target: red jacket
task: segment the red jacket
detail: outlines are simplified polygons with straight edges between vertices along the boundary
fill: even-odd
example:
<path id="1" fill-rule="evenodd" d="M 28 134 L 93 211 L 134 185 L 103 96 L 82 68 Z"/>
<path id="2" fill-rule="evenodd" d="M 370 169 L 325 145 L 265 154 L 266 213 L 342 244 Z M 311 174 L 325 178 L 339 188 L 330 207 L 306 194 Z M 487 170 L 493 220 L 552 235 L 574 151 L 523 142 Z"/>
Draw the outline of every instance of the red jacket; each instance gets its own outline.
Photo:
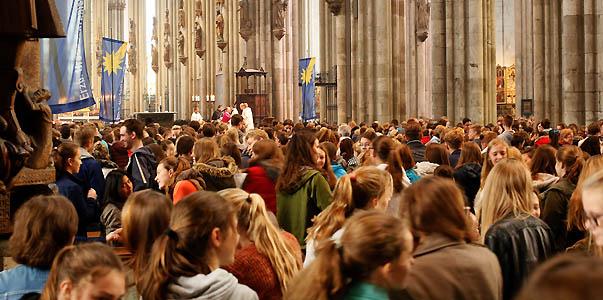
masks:
<path id="1" fill-rule="evenodd" d="M 248 167 L 247 171 L 247 175 L 243 184 L 243 189 L 249 193 L 256 193 L 260 195 L 265 200 L 266 209 L 276 214 L 276 193 L 275 188 L 276 182 L 271 179 L 268 175 L 265 168 L 258 165 Z"/>

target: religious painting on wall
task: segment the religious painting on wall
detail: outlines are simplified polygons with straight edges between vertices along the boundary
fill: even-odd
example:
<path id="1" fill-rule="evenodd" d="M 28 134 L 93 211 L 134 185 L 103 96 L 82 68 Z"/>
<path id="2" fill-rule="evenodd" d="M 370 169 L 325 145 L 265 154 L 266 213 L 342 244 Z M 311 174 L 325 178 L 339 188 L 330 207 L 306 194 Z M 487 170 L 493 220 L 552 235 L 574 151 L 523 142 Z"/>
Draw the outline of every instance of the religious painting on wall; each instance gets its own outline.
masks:
<path id="1" fill-rule="evenodd" d="M 515 104 L 516 100 L 515 65 L 512 65 L 508 67 L 504 66 L 497 65 L 496 70 L 496 100 L 497 104 Z"/>

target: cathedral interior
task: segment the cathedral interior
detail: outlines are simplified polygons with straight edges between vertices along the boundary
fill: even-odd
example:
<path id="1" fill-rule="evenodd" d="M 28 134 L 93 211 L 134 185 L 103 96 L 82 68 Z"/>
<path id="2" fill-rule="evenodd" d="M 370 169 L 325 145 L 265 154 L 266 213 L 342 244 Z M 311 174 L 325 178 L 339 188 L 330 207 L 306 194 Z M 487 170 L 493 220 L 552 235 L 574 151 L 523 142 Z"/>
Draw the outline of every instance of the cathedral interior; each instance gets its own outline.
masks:
<path id="1" fill-rule="evenodd" d="M 103 36 L 128 42 L 127 62 L 122 109 L 124 118 L 141 111 L 174 111 L 177 118 L 186 119 L 196 106 L 205 117 L 219 105 L 231 106 L 245 99 L 254 103 L 253 108 L 279 120 L 288 119 L 299 120 L 302 102 L 299 66 L 301 58 L 316 58 L 316 114 L 321 120 L 333 123 L 350 121 L 385 121 L 415 117 L 434 118 L 444 116 L 456 121 L 467 117 L 478 123 L 492 122 L 500 115 L 533 116 L 537 119 L 548 118 L 552 121 L 583 124 L 603 118 L 603 18 L 603 2 L 575 0 L 552 1 L 540 0 L 293 0 L 84 0 L 84 41 L 93 95 L 100 92 L 102 58 L 101 43 Z"/>

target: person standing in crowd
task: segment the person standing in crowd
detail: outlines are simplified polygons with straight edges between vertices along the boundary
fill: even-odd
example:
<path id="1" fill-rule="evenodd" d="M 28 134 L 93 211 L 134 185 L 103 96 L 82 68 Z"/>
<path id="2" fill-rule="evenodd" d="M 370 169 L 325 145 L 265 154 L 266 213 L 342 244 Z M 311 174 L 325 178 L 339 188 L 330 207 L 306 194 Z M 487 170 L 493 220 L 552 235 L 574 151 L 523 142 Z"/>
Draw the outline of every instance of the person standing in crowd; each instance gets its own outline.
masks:
<path id="1" fill-rule="evenodd" d="M 576 188 L 572 194 L 569 204 L 567 216 L 567 224 L 568 236 L 575 236 L 584 235 L 584 238 L 565 250 L 568 252 L 576 252 L 594 256 L 603 256 L 603 247 L 597 247 L 592 240 L 592 236 L 586 231 L 586 217 L 582 200 L 582 193 L 584 184 L 587 179 L 593 177 L 595 173 L 603 169 L 603 156 L 596 156 L 588 159 L 585 164 L 581 172 Z"/>
<path id="2" fill-rule="evenodd" d="M 90 189 L 86 196 L 82 188 L 83 183 L 75 176 L 79 171 L 81 164 L 79 148 L 76 144 L 68 142 L 60 145 L 56 151 L 54 157 L 54 163 L 56 171 L 56 184 L 60 194 L 64 196 L 72 202 L 77 212 L 79 221 L 77 234 L 78 240 L 87 240 L 87 229 L 88 225 L 99 221 L 99 208 L 95 189 Z"/>
<path id="3" fill-rule="evenodd" d="M 232 108 L 229 106 L 227 106 L 223 111 L 221 115 L 221 119 L 220 119 L 222 123 L 228 123 L 231 121 L 232 113 Z"/>
<path id="4" fill-rule="evenodd" d="M 185 159 L 190 165 L 194 165 L 193 149 L 195 142 L 195 138 L 191 136 L 187 135 L 181 135 L 176 141 L 176 157 Z"/>
<path id="5" fill-rule="evenodd" d="M 351 138 L 346 139 L 342 139 L 339 144 L 339 151 L 342 158 L 345 163 L 344 167 L 346 168 L 346 172 L 350 172 L 354 170 L 359 166 L 359 162 L 355 154 L 354 147 L 354 143 Z"/>
<path id="6" fill-rule="evenodd" d="M 275 189 L 277 180 L 282 173 L 284 165 L 284 157 L 282 151 L 274 141 L 270 140 L 261 140 L 253 144 L 252 158 L 249 162 L 249 166 L 246 170 L 247 175 L 244 180 L 242 188 L 249 193 L 257 193 L 264 199 L 266 208 L 273 213 L 277 214 L 277 206 L 276 193 Z"/>
<path id="7" fill-rule="evenodd" d="M 132 183 L 125 172 L 121 170 L 114 170 L 107 175 L 106 186 L 100 218 L 102 225 L 104 226 L 106 235 L 110 234 L 116 230 L 122 227 L 121 220 L 121 214 L 123 206 L 133 190 Z"/>
<path id="8" fill-rule="evenodd" d="M 40 293 L 45 285 L 53 259 L 62 248 L 72 244 L 78 228 L 78 215 L 73 205 L 65 198 L 61 196 L 37 196 L 25 202 L 18 210 L 14 218 L 14 230 L 9 240 L 8 252 L 17 265 L 12 268 L 0 272 L 0 298 L 8 300 L 17 300 L 29 293 Z"/>
<path id="9" fill-rule="evenodd" d="M 135 191 L 152 188 L 157 189 L 157 182 L 155 181 L 157 164 L 154 154 L 148 147 L 144 147 L 142 142 L 144 125 L 140 121 L 133 119 L 127 119 L 120 128 L 120 140 L 124 142 L 131 153 L 130 159 L 127 168 L 127 172 L 132 181 Z"/>
<path id="10" fill-rule="evenodd" d="M 490 172 L 495 165 L 499 162 L 508 157 L 509 147 L 503 139 L 495 138 L 490 141 L 485 149 L 484 162 L 482 165 L 480 183 L 480 188 L 477 193 L 475 197 L 474 210 L 479 219 L 481 208 L 481 201 L 482 203 L 481 195 L 485 182 Z"/>
<path id="11" fill-rule="evenodd" d="M 509 115 L 505 115 L 503 118 L 502 126 L 504 131 L 499 135 L 499 138 L 503 140 L 509 145 L 511 145 L 511 142 L 513 138 L 514 130 L 512 129 L 514 121 L 513 117 Z"/>
<path id="12" fill-rule="evenodd" d="M 267 299 L 281 299 L 294 275 L 298 273 L 302 266 L 301 257 L 301 250 L 294 236 L 278 229 L 271 221 L 266 210 L 263 199 L 257 194 L 251 194 L 239 189 L 226 189 L 217 193 L 234 206 L 238 216 L 239 248 L 236 253 L 234 263 L 224 268 L 235 276 L 241 284 L 248 286 L 258 294 L 260 300 Z"/>
<path id="13" fill-rule="evenodd" d="M 315 258 L 315 249 L 316 245 L 326 239 L 333 238 L 339 238 L 343 232 L 342 231 L 345 221 L 355 213 L 362 210 L 377 209 L 385 212 L 393 192 L 393 183 L 391 177 L 386 171 L 370 166 L 360 168 L 350 174 L 344 176 L 338 183 L 334 191 L 333 202 L 322 212 L 315 218 L 313 226 L 308 231 L 309 233 L 306 240 L 306 253 L 304 266 L 308 266 Z"/>
<path id="14" fill-rule="evenodd" d="M 410 148 L 413 158 L 416 163 L 425 161 L 425 152 L 426 146 L 421 143 L 421 127 L 419 123 L 413 121 L 408 123 L 405 129 L 406 144 Z"/>
<path id="15" fill-rule="evenodd" d="M 231 127 L 237 129 L 238 135 L 238 142 L 241 146 L 244 142 L 246 124 L 242 116 L 238 114 L 237 115 L 233 115 L 231 119 Z"/>
<path id="16" fill-rule="evenodd" d="M 549 145 L 543 145 L 535 150 L 529 165 L 534 187 L 539 194 L 549 189 L 553 185 L 560 179 L 556 175 L 556 149 Z"/>
<path id="17" fill-rule="evenodd" d="M 193 150 L 196 162 L 192 169 L 182 174 L 179 180 L 184 180 L 195 179 L 200 183 L 204 190 L 211 191 L 217 191 L 228 188 L 235 188 L 236 184 L 233 176 L 238 173 L 238 168 L 237 164 L 233 158 L 229 156 L 222 156 L 219 148 L 217 144 L 213 139 L 208 138 L 204 138 L 196 142 Z"/>
<path id="18" fill-rule="evenodd" d="M 328 155 L 327 150 L 319 144 L 317 151 L 317 157 L 316 168 L 320 171 L 322 175 L 327 181 L 331 190 L 335 189 L 335 185 L 337 182 L 337 178 L 333 171 L 330 163 L 331 159 Z"/>
<path id="19" fill-rule="evenodd" d="M 195 121 L 200 122 L 203 120 L 201 113 L 199 111 L 199 107 L 195 105 L 194 109 L 193 107 L 193 112 L 191 116 L 191 121 Z"/>
<path id="20" fill-rule="evenodd" d="M 576 188 L 584 163 L 583 152 L 576 146 L 565 146 L 559 149 L 556 154 L 556 172 L 560 179 L 542 194 L 542 212 L 541 217 L 551 229 L 554 239 L 555 250 L 561 252 L 573 245 L 584 237 L 582 235 L 574 236 L 568 236 L 567 227 L 567 220 L 568 208 L 571 196 Z"/>
<path id="21" fill-rule="evenodd" d="M 306 129 L 297 131 L 291 138 L 288 144 L 284 169 L 276 184 L 277 200 L 277 214 L 278 222 L 283 229 L 293 234 L 297 239 L 300 245 L 305 248 L 306 229 L 311 225 L 312 219 L 328 206 L 331 201 L 331 192 L 328 183 L 316 168 L 317 149 L 319 144 L 312 131 Z"/>
<path id="22" fill-rule="evenodd" d="M 253 114 L 251 108 L 247 105 L 249 104 L 245 102 L 240 104 L 241 112 L 241 114 L 245 122 L 246 128 L 249 130 L 256 128 L 254 126 Z"/>
<path id="23" fill-rule="evenodd" d="M 221 120 L 223 114 L 224 108 L 222 104 L 219 104 L 217 108 L 212 114 L 211 121 Z"/>
<path id="24" fill-rule="evenodd" d="M 428 175 L 433 175 L 435 169 L 441 165 L 450 165 L 449 154 L 447 149 L 445 145 L 440 144 L 436 143 L 431 143 L 426 146 L 425 157 L 426 160 L 422 162 L 416 163 L 415 167 L 418 175 L 422 177 Z"/>
<path id="25" fill-rule="evenodd" d="M 590 233 L 595 244 L 599 247 L 603 247 L 603 225 L 602 227 L 603 219 L 603 171 L 599 171 L 584 182 L 584 185 L 582 191 L 582 199 L 585 215 L 585 227 Z"/>
<path id="26" fill-rule="evenodd" d="M 290 285 L 285 298 L 290 300 L 305 299 L 325 300 L 330 299 L 389 299 L 388 291 L 396 290 L 404 287 L 407 275 L 411 269 L 412 261 L 411 255 L 413 246 L 412 236 L 405 223 L 395 216 L 391 216 L 379 211 L 372 210 L 356 213 L 346 224 L 341 238 L 327 239 L 318 244 L 316 260 L 296 276 Z"/>
<path id="27" fill-rule="evenodd" d="M 102 297 L 102 299 L 113 300 L 121 299 L 126 294 L 126 275 L 122 262 L 113 252 L 108 246 L 97 243 L 91 243 L 73 246 L 69 246 L 60 251 L 54 261 L 48 277 L 48 281 L 40 297 L 41 300 L 64 299 L 97 299 Z"/>
<path id="28" fill-rule="evenodd" d="M 401 217 L 409 219 L 415 239 L 419 241 L 413 254 L 414 260 L 413 267 L 409 273 L 406 290 L 411 299 L 487 299 L 502 299 L 502 277 L 497 257 L 485 247 L 472 243 L 479 238 L 479 232 L 467 213 L 464 209 L 463 195 L 453 181 L 439 177 L 429 176 L 410 186 L 404 193 L 404 205 L 401 209 Z M 437 282 L 438 288 L 433 288 L 433 282 Z M 476 147 L 476 143 L 469 143 Z"/>
<path id="29" fill-rule="evenodd" d="M 85 195 L 90 189 L 94 189 L 96 192 L 99 200 L 103 199 L 105 184 L 105 179 L 103 173 L 101 164 L 91 155 L 94 149 L 94 138 L 96 133 L 96 129 L 87 125 L 75 133 L 75 139 L 80 148 L 80 154 L 81 166 L 78 173 L 74 174 L 83 184 L 82 189 Z"/>
<path id="30" fill-rule="evenodd" d="M 251 159 L 253 152 L 253 147 L 256 142 L 263 140 L 269 139 L 268 134 L 264 130 L 258 129 L 252 129 L 247 131 L 245 138 L 246 143 L 245 148 L 242 152 L 241 157 L 241 164 L 243 169 L 249 168 L 249 160 Z"/>
<path id="31" fill-rule="evenodd" d="M 479 148 L 478 144 L 471 142 L 467 142 L 462 145 L 461 155 L 453 174 L 454 180 L 463 190 L 465 197 L 467 206 L 473 211 L 476 195 L 480 188 L 482 161 L 483 161 L 480 148 Z"/>
<path id="32" fill-rule="evenodd" d="M 320 144 L 321 148 L 325 150 L 326 153 L 330 159 L 330 164 L 334 174 L 336 176 L 336 180 L 347 174 L 345 168 L 337 161 L 341 160 L 337 157 L 337 146 L 333 143 L 328 141 Z"/>
<path id="33" fill-rule="evenodd" d="M 156 239 L 152 248 L 148 262 L 147 271 L 143 274 L 138 288 L 141 293 L 142 299 L 148 300 L 171 299 L 230 299 L 235 300 L 258 299 L 257 294 L 247 286 L 239 284 L 234 276 L 219 267 L 233 264 L 239 238 L 236 211 L 232 204 L 215 193 L 202 191 L 192 194 L 180 201 L 172 211 L 169 226 L 164 233 Z"/>
<path id="34" fill-rule="evenodd" d="M 176 203 L 175 196 L 175 189 L 177 185 L 182 183 L 183 181 L 177 182 L 176 178 L 184 171 L 188 170 L 191 166 L 185 158 L 167 157 L 158 164 L 157 169 L 157 174 L 155 179 L 158 183 L 158 187 L 160 190 L 165 192 L 166 197 L 167 197 Z M 178 197 L 179 199 L 182 197 Z"/>
<path id="35" fill-rule="evenodd" d="M 554 241 L 550 228 L 541 220 L 530 215 L 531 209 L 530 205 L 533 193 L 531 176 L 522 161 L 514 159 L 503 159 L 495 165 L 485 182 L 482 194 L 483 199 L 480 224 L 481 232 L 481 241 L 498 257 L 503 275 L 503 299 L 512 299 L 519 290 L 522 284 L 536 265 L 552 256 L 554 252 Z"/>
<path id="36" fill-rule="evenodd" d="M 450 130 L 444 137 L 444 141 L 447 148 L 449 152 L 449 159 L 450 165 L 454 170 L 462 153 L 461 148 L 463 144 L 464 136 L 456 130 Z"/>

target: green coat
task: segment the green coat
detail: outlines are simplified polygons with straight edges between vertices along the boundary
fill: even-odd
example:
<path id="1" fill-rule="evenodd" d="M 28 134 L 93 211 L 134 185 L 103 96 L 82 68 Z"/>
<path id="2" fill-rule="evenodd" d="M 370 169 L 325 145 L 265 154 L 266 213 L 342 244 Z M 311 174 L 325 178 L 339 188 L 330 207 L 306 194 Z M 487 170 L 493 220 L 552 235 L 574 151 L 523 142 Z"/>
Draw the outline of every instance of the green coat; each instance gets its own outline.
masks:
<path id="1" fill-rule="evenodd" d="M 277 217 L 279 224 L 282 228 L 295 236 L 302 247 L 305 248 L 305 238 L 307 234 L 307 230 L 312 224 L 312 219 L 328 206 L 331 201 L 331 193 L 329 185 L 325 178 L 316 170 L 307 170 L 301 178 L 298 184 L 287 192 L 283 191 L 277 191 Z"/>

